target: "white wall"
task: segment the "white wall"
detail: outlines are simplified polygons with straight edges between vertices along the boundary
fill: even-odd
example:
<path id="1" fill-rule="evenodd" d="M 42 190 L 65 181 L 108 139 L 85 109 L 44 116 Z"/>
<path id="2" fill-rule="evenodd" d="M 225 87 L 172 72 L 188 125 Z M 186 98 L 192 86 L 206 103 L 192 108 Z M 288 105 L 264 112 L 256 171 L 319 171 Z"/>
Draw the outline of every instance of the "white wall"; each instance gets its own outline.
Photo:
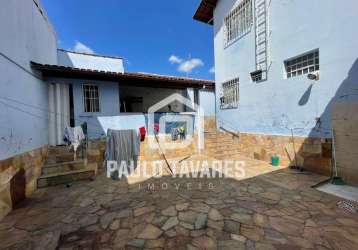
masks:
<path id="1" fill-rule="evenodd" d="M 199 92 L 199 104 L 202 109 L 203 109 L 205 116 L 215 116 L 215 91 L 212 89 L 200 89 Z"/>
<path id="2" fill-rule="evenodd" d="M 356 26 L 358 22 L 358 1 L 354 0 L 339 1 L 333 0 L 293 0 L 271 1 L 270 9 L 270 53 L 272 62 L 268 75 L 268 80 L 260 83 L 255 83 L 251 81 L 249 73 L 255 70 L 255 37 L 254 26 L 251 32 L 225 49 L 224 42 L 223 22 L 224 18 L 234 5 L 237 0 L 220 0 L 215 10 L 214 18 L 215 61 L 216 69 L 216 101 L 218 122 L 222 121 L 242 132 L 273 134 L 290 134 L 289 128 L 305 128 L 295 130 L 296 135 L 330 137 L 330 103 L 344 95 L 348 94 L 350 98 L 357 98 L 358 74 L 358 48 L 357 44 L 358 32 Z M 314 83 L 305 76 L 296 77 L 289 79 L 285 79 L 283 61 L 289 58 L 318 48 L 320 52 L 320 80 Z M 238 109 L 226 110 L 219 110 L 220 87 L 223 82 L 240 76 L 240 97 Z M 316 126 L 316 120 L 319 116 L 322 121 L 321 127 Z"/>
<path id="3" fill-rule="evenodd" d="M 62 66 L 75 67 L 75 68 L 88 69 L 113 72 L 122 73 L 124 72 L 123 63 L 123 59 L 119 58 L 109 57 L 97 55 L 93 55 L 71 52 L 62 50 L 58 50 L 58 64 Z"/>
<path id="4" fill-rule="evenodd" d="M 47 64 L 57 64 L 57 39 L 52 27 L 45 16 L 41 14 L 33 0 L 12 0 L 10 1 L 2 1 L 0 11 L 0 32 L 1 36 L 0 43 L 0 129 L 0 160 L 5 159 L 14 155 L 42 147 L 48 143 L 48 115 L 47 111 L 48 103 L 48 86 L 31 70 L 30 61 Z"/>

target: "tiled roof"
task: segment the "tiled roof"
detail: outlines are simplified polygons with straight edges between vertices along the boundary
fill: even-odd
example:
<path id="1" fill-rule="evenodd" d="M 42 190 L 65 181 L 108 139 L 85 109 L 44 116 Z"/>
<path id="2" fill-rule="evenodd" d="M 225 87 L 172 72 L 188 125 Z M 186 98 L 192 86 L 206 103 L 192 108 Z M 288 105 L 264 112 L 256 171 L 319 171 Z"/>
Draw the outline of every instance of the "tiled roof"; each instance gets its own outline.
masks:
<path id="1" fill-rule="evenodd" d="M 201 0 L 201 2 L 193 18 L 196 20 L 213 25 L 213 22 L 214 10 L 218 1 L 219 0 Z"/>
<path id="2" fill-rule="evenodd" d="M 32 62 L 30 63 L 33 68 L 42 72 L 43 77 L 56 77 L 60 78 L 83 79 L 95 80 L 110 81 L 119 82 L 120 84 L 134 86 L 143 86 L 163 88 L 186 88 L 190 87 L 199 88 L 205 87 L 210 88 L 214 88 L 215 83 L 214 81 L 181 77 L 160 75 L 154 74 L 144 73 L 128 72 L 122 73 L 84 69 L 56 65 L 42 64 Z"/>

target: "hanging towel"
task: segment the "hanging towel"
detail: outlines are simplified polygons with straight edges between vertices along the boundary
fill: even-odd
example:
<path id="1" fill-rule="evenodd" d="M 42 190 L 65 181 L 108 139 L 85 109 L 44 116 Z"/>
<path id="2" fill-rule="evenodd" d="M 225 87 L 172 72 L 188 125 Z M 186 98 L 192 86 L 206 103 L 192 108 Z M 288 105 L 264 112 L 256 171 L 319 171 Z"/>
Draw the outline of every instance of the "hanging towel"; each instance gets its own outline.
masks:
<path id="1" fill-rule="evenodd" d="M 120 165 L 122 161 L 129 163 L 132 161 L 136 161 L 140 153 L 140 135 L 137 130 L 114 130 L 108 129 L 107 133 L 106 154 L 106 161 L 115 161 Z"/>

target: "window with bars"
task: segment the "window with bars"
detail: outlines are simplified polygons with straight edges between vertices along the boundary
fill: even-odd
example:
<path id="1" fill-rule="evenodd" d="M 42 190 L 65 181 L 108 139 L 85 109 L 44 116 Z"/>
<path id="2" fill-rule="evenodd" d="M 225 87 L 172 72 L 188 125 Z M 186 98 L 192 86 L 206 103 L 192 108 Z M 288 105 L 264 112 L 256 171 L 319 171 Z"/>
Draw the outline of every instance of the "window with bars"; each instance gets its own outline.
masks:
<path id="1" fill-rule="evenodd" d="M 318 71 L 320 67 L 319 64 L 319 51 L 318 49 L 288 60 L 284 61 L 287 77 L 288 78 L 290 78 L 298 76 L 307 74 L 313 72 Z"/>
<path id="2" fill-rule="evenodd" d="M 252 81 L 254 82 L 258 82 L 262 81 L 262 74 L 263 74 L 262 70 L 257 70 L 255 71 L 250 73 Z"/>
<path id="3" fill-rule="evenodd" d="M 93 113 L 100 112 L 100 106 L 99 93 L 99 89 L 97 85 L 90 84 L 86 84 L 82 86 L 83 90 L 83 98 L 84 108 L 84 112 L 89 113 Z"/>
<path id="4" fill-rule="evenodd" d="M 225 28 L 225 46 L 228 46 L 244 35 L 249 32 L 253 23 L 252 6 L 252 0 L 242 0 L 240 4 L 236 7 L 226 16 L 224 20 Z"/>
<path id="5" fill-rule="evenodd" d="M 239 95 L 239 78 L 237 78 L 232 80 L 231 80 L 222 84 L 222 96 L 220 99 L 221 104 L 220 107 L 222 109 L 231 109 L 236 108 L 238 107 Z"/>

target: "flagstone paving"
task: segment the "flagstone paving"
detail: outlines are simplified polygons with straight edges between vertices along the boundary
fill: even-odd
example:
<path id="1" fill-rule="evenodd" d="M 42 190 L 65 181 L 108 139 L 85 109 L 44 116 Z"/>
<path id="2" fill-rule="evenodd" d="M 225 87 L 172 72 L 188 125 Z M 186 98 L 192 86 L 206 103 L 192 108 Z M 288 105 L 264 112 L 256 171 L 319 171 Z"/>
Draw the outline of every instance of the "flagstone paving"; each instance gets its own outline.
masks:
<path id="1" fill-rule="evenodd" d="M 259 161 L 248 161 L 245 166 L 250 174 L 247 178 L 203 178 L 180 179 L 167 176 L 152 178 L 130 185 L 127 180 L 114 181 L 101 175 L 93 182 L 76 183 L 69 188 L 61 186 L 38 190 L 33 196 L 7 216 L 0 224 L 0 249 L 151 249 L 308 249 L 358 249 L 358 219 L 356 215 L 350 214 L 336 207 L 339 198 L 314 190 L 311 186 L 327 178 L 314 174 L 297 172 L 287 169 L 277 169 Z"/>

